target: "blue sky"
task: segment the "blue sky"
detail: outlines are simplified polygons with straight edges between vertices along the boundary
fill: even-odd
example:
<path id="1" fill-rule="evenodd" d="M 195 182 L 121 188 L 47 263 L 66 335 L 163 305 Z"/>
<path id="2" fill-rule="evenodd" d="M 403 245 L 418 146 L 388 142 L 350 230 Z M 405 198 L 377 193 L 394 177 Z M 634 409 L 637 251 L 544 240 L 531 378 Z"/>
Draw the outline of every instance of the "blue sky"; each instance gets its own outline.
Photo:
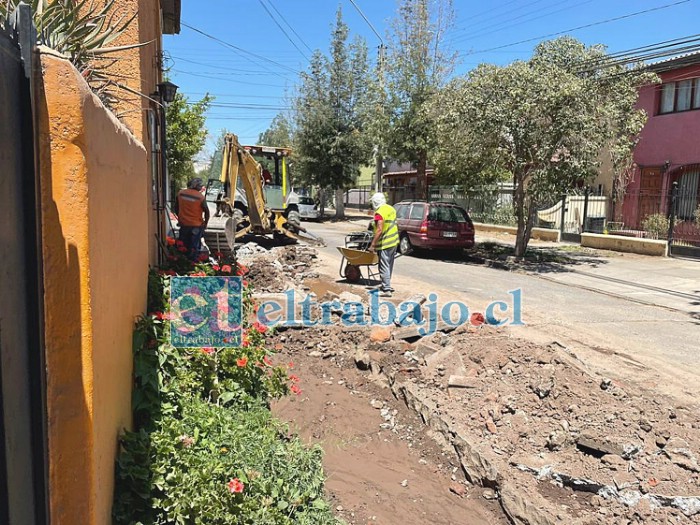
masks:
<path id="1" fill-rule="evenodd" d="M 211 136 L 201 158 L 206 158 L 221 130 L 226 129 L 238 134 L 243 143 L 254 143 L 278 112 L 287 107 L 300 71 L 306 68 L 312 49 L 327 51 L 336 10 L 341 6 L 352 36 L 358 34 L 367 40 L 371 57 L 375 58 L 379 40 L 348 0 L 182 0 L 182 33 L 164 38 L 171 80 L 194 101 L 208 92 L 217 97 L 206 121 Z M 613 52 L 700 33 L 700 0 L 504 0 L 500 1 L 454 0 L 456 23 L 449 37 L 450 45 L 461 54 L 457 74 L 466 72 L 481 62 L 504 64 L 529 57 L 534 47 L 547 35 L 566 32 L 588 44 L 603 43 Z M 354 0 L 384 39 L 397 6 L 397 0 Z M 187 25 L 217 38 L 238 49 L 217 42 L 191 29 Z M 296 48 L 280 29 L 262 4 L 266 7 L 295 43 Z M 644 10 L 652 10 L 643 14 L 628 16 Z M 620 17 L 627 17 L 605 23 L 600 22 Z M 585 24 L 591 27 L 570 31 Z"/>

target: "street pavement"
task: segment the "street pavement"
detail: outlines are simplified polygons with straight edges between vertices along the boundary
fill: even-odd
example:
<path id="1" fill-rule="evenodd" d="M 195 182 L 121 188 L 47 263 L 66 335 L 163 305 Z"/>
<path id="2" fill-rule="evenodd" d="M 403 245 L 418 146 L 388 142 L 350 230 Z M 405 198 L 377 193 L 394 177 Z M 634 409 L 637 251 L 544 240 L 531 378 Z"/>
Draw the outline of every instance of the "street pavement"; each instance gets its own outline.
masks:
<path id="1" fill-rule="evenodd" d="M 614 377 L 633 380 L 685 400 L 696 400 L 700 379 L 700 261 L 669 259 L 590 252 L 580 255 L 572 250 L 566 252 L 578 262 L 561 268 L 537 272 L 511 272 L 461 260 L 441 260 L 442 255 L 432 253 L 396 258 L 393 285 L 405 298 L 417 292 L 425 293 L 433 291 L 440 295 L 442 303 L 458 299 L 468 304 L 473 311 L 482 311 L 489 301 L 507 299 L 509 290 L 522 289 L 523 317 L 528 326 L 510 328 L 511 335 L 545 343 L 555 340 L 566 346 L 587 364 Z M 311 232 L 324 238 L 327 246 L 320 250 L 325 272 L 344 283 L 337 273 L 341 258 L 335 246 L 342 246 L 347 232 L 366 229 L 369 217 L 360 216 L 348 222 L 304 223 Z M 477 241 L 487 240 L 477 235 Z"/>

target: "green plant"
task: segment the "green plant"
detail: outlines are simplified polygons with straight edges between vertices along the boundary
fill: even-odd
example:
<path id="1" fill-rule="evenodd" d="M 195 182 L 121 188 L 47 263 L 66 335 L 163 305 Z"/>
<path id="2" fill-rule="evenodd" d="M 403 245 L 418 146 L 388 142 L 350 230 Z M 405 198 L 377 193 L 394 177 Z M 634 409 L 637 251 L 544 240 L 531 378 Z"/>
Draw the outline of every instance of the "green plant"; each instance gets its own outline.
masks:
<path id="1" fill-rule="evenodd" d="M 268 405 L 270 399 L 292 392 L 299 394 L 298 378 L 289 372 L 293 363 L 281 366 L 273 364 L 274 354 L 264 345 L 268 327 L 252 321 L 255 310 L 249 287 L 243 291 L 244 323 L 243 340 L 238 348 L 177 349 L 168 344 L 169 314 L 166 309 L 170 278 L 161 271 L 150 273 L 148 306 L 157 309 L 137 321 L 134 338 L 134 389 L 132 401 L 135 431 L 122 434 L 116 470 L 113 518 L 116 525 L 140 523 L 149 525 L 196 524 L 330 525 L 338 523 L 322 496 L 324 478 L 319 447 L 307 449 L 298 438 L 289 436 L 288 428 L 272 418 Z M 245 275 L 248 269 L 230 259 L 211 264 L 189 264 L 189 275 Z M 174 241 L 169 247 L 179 253 Z"/>
<path id="2" fill-rule="evenodd" d="M 94 91 L 108 107 L 113 106 L 117 99 L 115 92 L 115 83 L 108 71 L 114 62 L 108 55 L 118 52 L 136 48 L 143 44 L 109 47 L 111 43 L 121 36 L 136 16 L 115 16 L 113 11 L 115 0 L 108 0 L 98 7 L 97 2 L 85 0 L 32 0 L 31 6 L 38 35 L 38 43 L 49 47 L 66 56 L 79 71 Z M 0 23 L 7 19 L 20 2 L 16 0 L 5 0 L 0 3 Z"/>
<path id="3" fill-rule="evenodd" d="M 696 227 L 700 229 L 700 204 L 699 204 L 696 209 L 695 214 L 695 221 Z"/>
<path id="4" fill-rule="evenodd" d="M 657 213 L 657 214 L 648 215 L 642 222 L 642 228 L 649 233 L 649 236 L 654 239 L 665 238 L 668 234 L 670 223 L 669 219 L 665 215 Z"/>

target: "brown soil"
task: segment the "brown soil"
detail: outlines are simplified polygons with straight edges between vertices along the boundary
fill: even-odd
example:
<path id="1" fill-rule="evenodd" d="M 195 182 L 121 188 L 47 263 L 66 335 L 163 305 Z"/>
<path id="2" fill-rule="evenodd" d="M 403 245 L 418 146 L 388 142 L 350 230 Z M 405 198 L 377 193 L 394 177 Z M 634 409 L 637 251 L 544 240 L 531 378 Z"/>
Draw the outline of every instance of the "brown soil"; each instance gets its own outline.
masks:
<path id="1" fill-rule="evenodd" d="M 471 482 L 499 489 L 505 477 L 524 499 L 539 494 L 556 516 L 555 522 L 605 524 L 700 523 L 700 420 L 696 406 L 683 406 L 643 386 L 611 380 L 593 373 L 570 352 L 558 344 L 542 345 L 512 338 L 495 328 L 463 328 L 449 334 L 438 333 L 427 341 L 370 343 L 368 332 L 327 329 L 287 330 L 274 335 L 270 341 L 285 359 L 294 360 L 305 391 L 302 396 L 275 404 L 276 414 L 291 423 L 305 439 L 323 445 L 330 493 L 341 515 L 351 523 L 506 523 L 497 505 L 480 496 L 492 494 L 465 481 L 454 451 L 436 444 L 440 439 L 381 384 L 383 377 L 410 387 L 443 425 L 459 427 L 484 459 L 498 470 L 498 480 L 471 478 Z M 267 291 L 278 291 L 291 286 L 312 290 L 320 297 L 348 289 L 314 275 L 308 252 L 291 256 L 278 252 L 272 260 L 283 261 L 282 269 L 270 267 L 270 259 L 255 261 Z M 356 370 L 354 356 L 369 352 L 374 372 Z M 462 499 L 450 491 L 453 476 L 467 491 Z M 451 376 L 463 382 L 459 387 L 447 387 Z"/>
<path id="2" fill-rule="evenodd" d="M 326 487 L 338 515 L 351 524 L 393 524 L 410 525 L 467 523 L 472 524 L 507 524 L 497 503 L 483 499 L 480 488 L 469 485 L 452 457 L 444 453 L 427 433 L 421 421 L 401 403 L 396 401 L 389 390 L 356 369 L 352 362 L 350 349 L 361 342 L 350 334 L 333 339 L 343 342 L 336 355 L 325 359 L 308 356 L 310 342 L 315 350 L 325 336 L 316 330 L 294 331 L 277 334 L 270 343 L 285 346 L 280 355 L 281 359 L 293 361 L 303 389 L 301 396 L 283 399 L 273 406 L 274 413 L 284 420 L 308 442 L 321 444 L 325 452 L 324 465 L 328 479 Z M 394 428 L 380 428 L 390 426 L 381 413 L 394 418 Z M 462 498 L 449 490 L 453 483 L 457 491 L 464 490 Z"/>

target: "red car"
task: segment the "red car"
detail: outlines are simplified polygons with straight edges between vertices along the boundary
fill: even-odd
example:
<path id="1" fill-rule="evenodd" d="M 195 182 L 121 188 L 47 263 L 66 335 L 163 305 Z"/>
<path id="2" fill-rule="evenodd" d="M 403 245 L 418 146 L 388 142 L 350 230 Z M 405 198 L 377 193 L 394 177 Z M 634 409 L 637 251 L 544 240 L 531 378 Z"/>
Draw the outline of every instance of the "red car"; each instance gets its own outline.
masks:
<path id="1" fill-rule="evenodd" d="M 437 202 L 429 202 L 403 201 L 393 205 L 397 213 L 397 221 L 400 237 L 399 251 L 405 255 L 416 249 L 434 249 L 459 250 L 472 248 L 475 243 L 475 236 L 473 223 L 467 212 L 461 207 L 453 203 Z"/>

